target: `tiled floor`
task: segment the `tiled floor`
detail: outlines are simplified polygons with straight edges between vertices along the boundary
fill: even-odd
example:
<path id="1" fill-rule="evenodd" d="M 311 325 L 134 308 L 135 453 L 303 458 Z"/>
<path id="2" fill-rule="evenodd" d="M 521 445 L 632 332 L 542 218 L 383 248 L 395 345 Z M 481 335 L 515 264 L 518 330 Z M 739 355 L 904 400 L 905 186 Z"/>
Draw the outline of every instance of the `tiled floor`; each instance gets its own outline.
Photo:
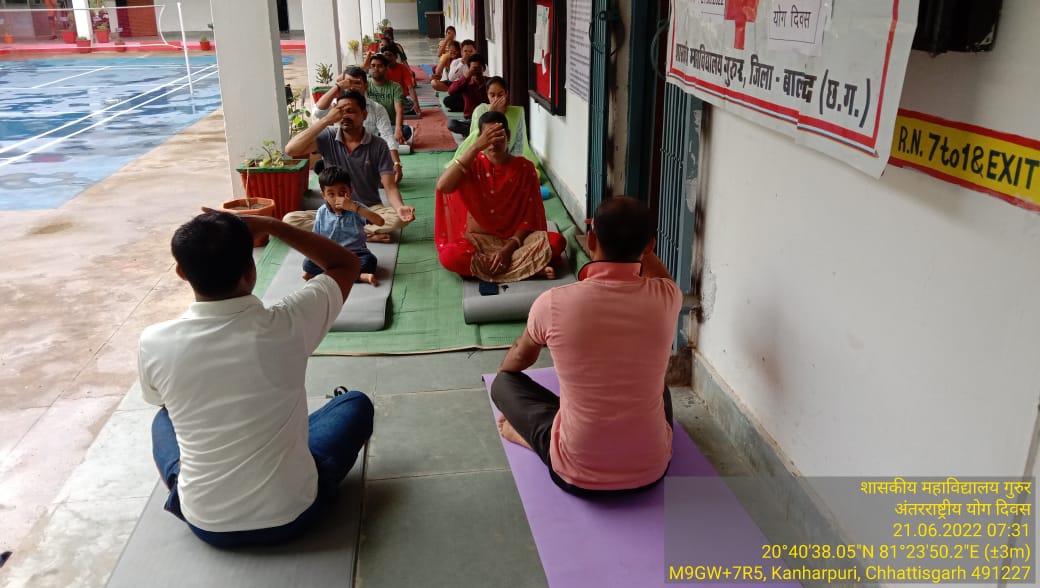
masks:
<path id="1" fill-rule="evenodd" d="M 57 210 L 0 213 L 0 230 L 11 237 L 0 258 L 7 284 L 19 283 L 19 288 L 0 286 L 11 311 L 2 318 L 0 441 L 0 547 L 16 552 L 0 573 L 0 586 L 103 586 L 157 479 L 150 457 L 149 425 L 155 409 L 143 403 L 135 386 L 137 336 L 145 325 L 179 315 L 191 294 L 173 273 L 167 247 L 172 230 L 204 204 L 211 205 L 231 193 L 219 111 Z M 544 586 L 546 582 L 498 436 L 479 375 L 496 370 L 504 350 L 411 356 L 315 357 L 310 361 L 306 383 L 314 406 L 338 384 L 367 392 L 376 404 L 376 427 L 370 446 L 358 579 L 365 588 L 412 586 Z M 726 451 L 702 406 L 687 389 L 673 390 L 677 415 L 708 455 Z M 432 62 L 437 40 L 401 35 L 412 64 Z M 285 69 L 287 81 L 299 85 L 306 73 L 303 56 Z M 172 160 L 191 164 L 195 172 L 185 176 L 164 164 Z M 162 186 L 175 178 L 183 197 L 173 199 Z M 537 366 L 552 364 L 545 352 Z"/>

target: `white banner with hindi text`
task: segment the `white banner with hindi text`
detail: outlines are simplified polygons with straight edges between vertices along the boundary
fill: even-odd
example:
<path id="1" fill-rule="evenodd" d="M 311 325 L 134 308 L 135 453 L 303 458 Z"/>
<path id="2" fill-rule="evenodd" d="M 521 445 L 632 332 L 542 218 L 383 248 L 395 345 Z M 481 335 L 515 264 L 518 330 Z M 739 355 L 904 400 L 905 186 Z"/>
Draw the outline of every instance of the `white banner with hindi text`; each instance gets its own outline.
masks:
<path id="1" fill-rule="evenodd" d="M 908 57 L 916 25 L 918 0 L 872 0 L 868 2 L 843 2 L 835 9 L 834 0 L 671 0 L 672 18 L 667 69 L 668 81 L 714 105 L 791 136 L 796 140 L 878 178 L 886 165 Z"/>

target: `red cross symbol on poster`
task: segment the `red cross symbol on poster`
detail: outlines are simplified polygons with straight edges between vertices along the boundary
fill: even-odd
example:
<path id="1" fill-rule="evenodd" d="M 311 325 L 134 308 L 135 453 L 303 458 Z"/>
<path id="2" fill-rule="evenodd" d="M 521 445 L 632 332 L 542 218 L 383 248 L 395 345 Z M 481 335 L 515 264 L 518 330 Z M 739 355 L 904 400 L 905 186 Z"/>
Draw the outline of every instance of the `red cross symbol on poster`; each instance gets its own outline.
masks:
<path id="1" fill-rule="evenodd" d="M 755 22 L 757 15 L 758 0 L 726 0 L 725 13 L 724 20 L 733 20 L 735 23 L 735 30 L 734 49 L 743 50 L 745 45 L 745 30 L 747 22 Z"/>

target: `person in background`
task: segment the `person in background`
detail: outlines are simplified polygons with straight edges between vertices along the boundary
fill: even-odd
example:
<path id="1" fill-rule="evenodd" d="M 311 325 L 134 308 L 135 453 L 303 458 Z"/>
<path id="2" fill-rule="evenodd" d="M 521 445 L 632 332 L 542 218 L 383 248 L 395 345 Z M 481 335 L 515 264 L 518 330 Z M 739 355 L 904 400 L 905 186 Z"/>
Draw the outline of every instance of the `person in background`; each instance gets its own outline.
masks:
<path id="1" fill-rule="evenodd" d="M 364 121 L 364 129 L 374 136 L 378 136 L 386 142 L 395 167 L 395 180 L 399 184 L 403 178 L 403 169 L 400 158 L 400 144 L 410 144 L 413 133 L 413 128 L 406 124 L 396 128 L 390 120 L 387 110 L 377 100 L 368 100 L 366 106 L 368 114 Z M 336 78 L 334 88 L 319 98 L 312 111 L 313 119 L 322 119 L 335 104 L 343 93 L 348 90 L 355 90 L 364 95 L 368 93 L 369 85 L 365 71 L 357 66 L 350 66 Z M 316 164 L 314 172 L 320 174 L 321 170 Z"/>
<path id="2" fill-rule="evenodd" d="M 472 113 L 479 104 L 487 102 L 485 68 L 486 64 L 482 54 L 472 54 L 467 61 L 467 68 L 464 76 L 452 83 L 449 92 L 452 96 L 461 96 L 464 104 L 463 113 L 466 119 L 450 119 L 447 125 L 449 130 L 464 136 L 468 135 L 470 131 Z"/>
<path id="3" fill-rule="evenodd" d="M 437 58 L 438 58 L 447 51 L 447 46 L 456 40 L 456 30 L 454 26 L 449 25 L 445 30 L 445 36 L 438 44 Z"/>
<path id="4" fill-rule="evenodd" d="M 476 52 L 476 45 L 473 40 L 467 39 L 460 44 L 461 50 L 460 57 L 453 60 L 447 70 L 442 72 L 440 79 L 435 79 L 430 83 L 434 89 L 440 92 L 448 92 L 453 82 L 464 76 L 466 69 L 466 60 Z M 462 112 L 465 105 L 461 95 L 449 95 L 444 97 L 443 102 L 450 112 Z"/>
<path id="5" fill-rule="evenodd" d="M 522 106 L 509 105 L 509 92 L 508 85 L 502 77 L 496 76 L 487 79 L 485 86 L 488 103 L 479 104 L 472 113 L 470 131 L 468 136 L 458 148 L 455 154 L 456 158 L 460 158 L 479 137 L 480 131 L 478 122 L 485 112 L 502 112 L 506 117 L 510 133 L 508 149 L 512 155 L 526 158 L 538 168 L 540 164 L 539 160 L 529 145 L 526 133 L 525 111 Z"/>
<path id="6" fill-rule="evenodd" d="M 512 282 L 536 276 L 553 279 L 567 240 L 559 232 L 548 232 L 544 206 L 541 198 L 537 170 L 525 158 L 512 156 L 507 149 L 509 131 L 505 115 L 499 112 L 487 112 L 478 122 L 481 133 L 476 142 L 460 157 L 453 160 L 437 181 L 434 238 L 439 260 L 443 267 L 462 276 L 474 276 L 485 282 Z"/>
<path id="7" fill-rule="evenodd" d="M 451 63 L 461 55 L 461 46 L 458 42 L 453 40 L 449 44 L 446 52 L 440 56 L 438 63 L 434 69 L 431 84 L 436 88 L 435 82 L 438 82 L 447 72 L 450 67 Z"/>

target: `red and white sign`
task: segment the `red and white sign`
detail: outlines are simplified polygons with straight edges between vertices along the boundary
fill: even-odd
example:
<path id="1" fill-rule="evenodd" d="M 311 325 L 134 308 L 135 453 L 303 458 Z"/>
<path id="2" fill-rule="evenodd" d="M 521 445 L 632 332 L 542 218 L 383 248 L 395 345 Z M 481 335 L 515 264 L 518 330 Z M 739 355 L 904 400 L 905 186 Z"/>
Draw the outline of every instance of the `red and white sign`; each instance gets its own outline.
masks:
<path id="1" fill-rule="evenodd" d="M 872 0 L 868 2 L 843 2 L 835 9 L 832 0 L 672 0 L 672 21 L 667 73 L 670 82 L 716 106 L 793 137 L 798 142 L 839 159 L 877 178 L 886 166 L 905 71 L 917 19 L 918 0 Z"/>

